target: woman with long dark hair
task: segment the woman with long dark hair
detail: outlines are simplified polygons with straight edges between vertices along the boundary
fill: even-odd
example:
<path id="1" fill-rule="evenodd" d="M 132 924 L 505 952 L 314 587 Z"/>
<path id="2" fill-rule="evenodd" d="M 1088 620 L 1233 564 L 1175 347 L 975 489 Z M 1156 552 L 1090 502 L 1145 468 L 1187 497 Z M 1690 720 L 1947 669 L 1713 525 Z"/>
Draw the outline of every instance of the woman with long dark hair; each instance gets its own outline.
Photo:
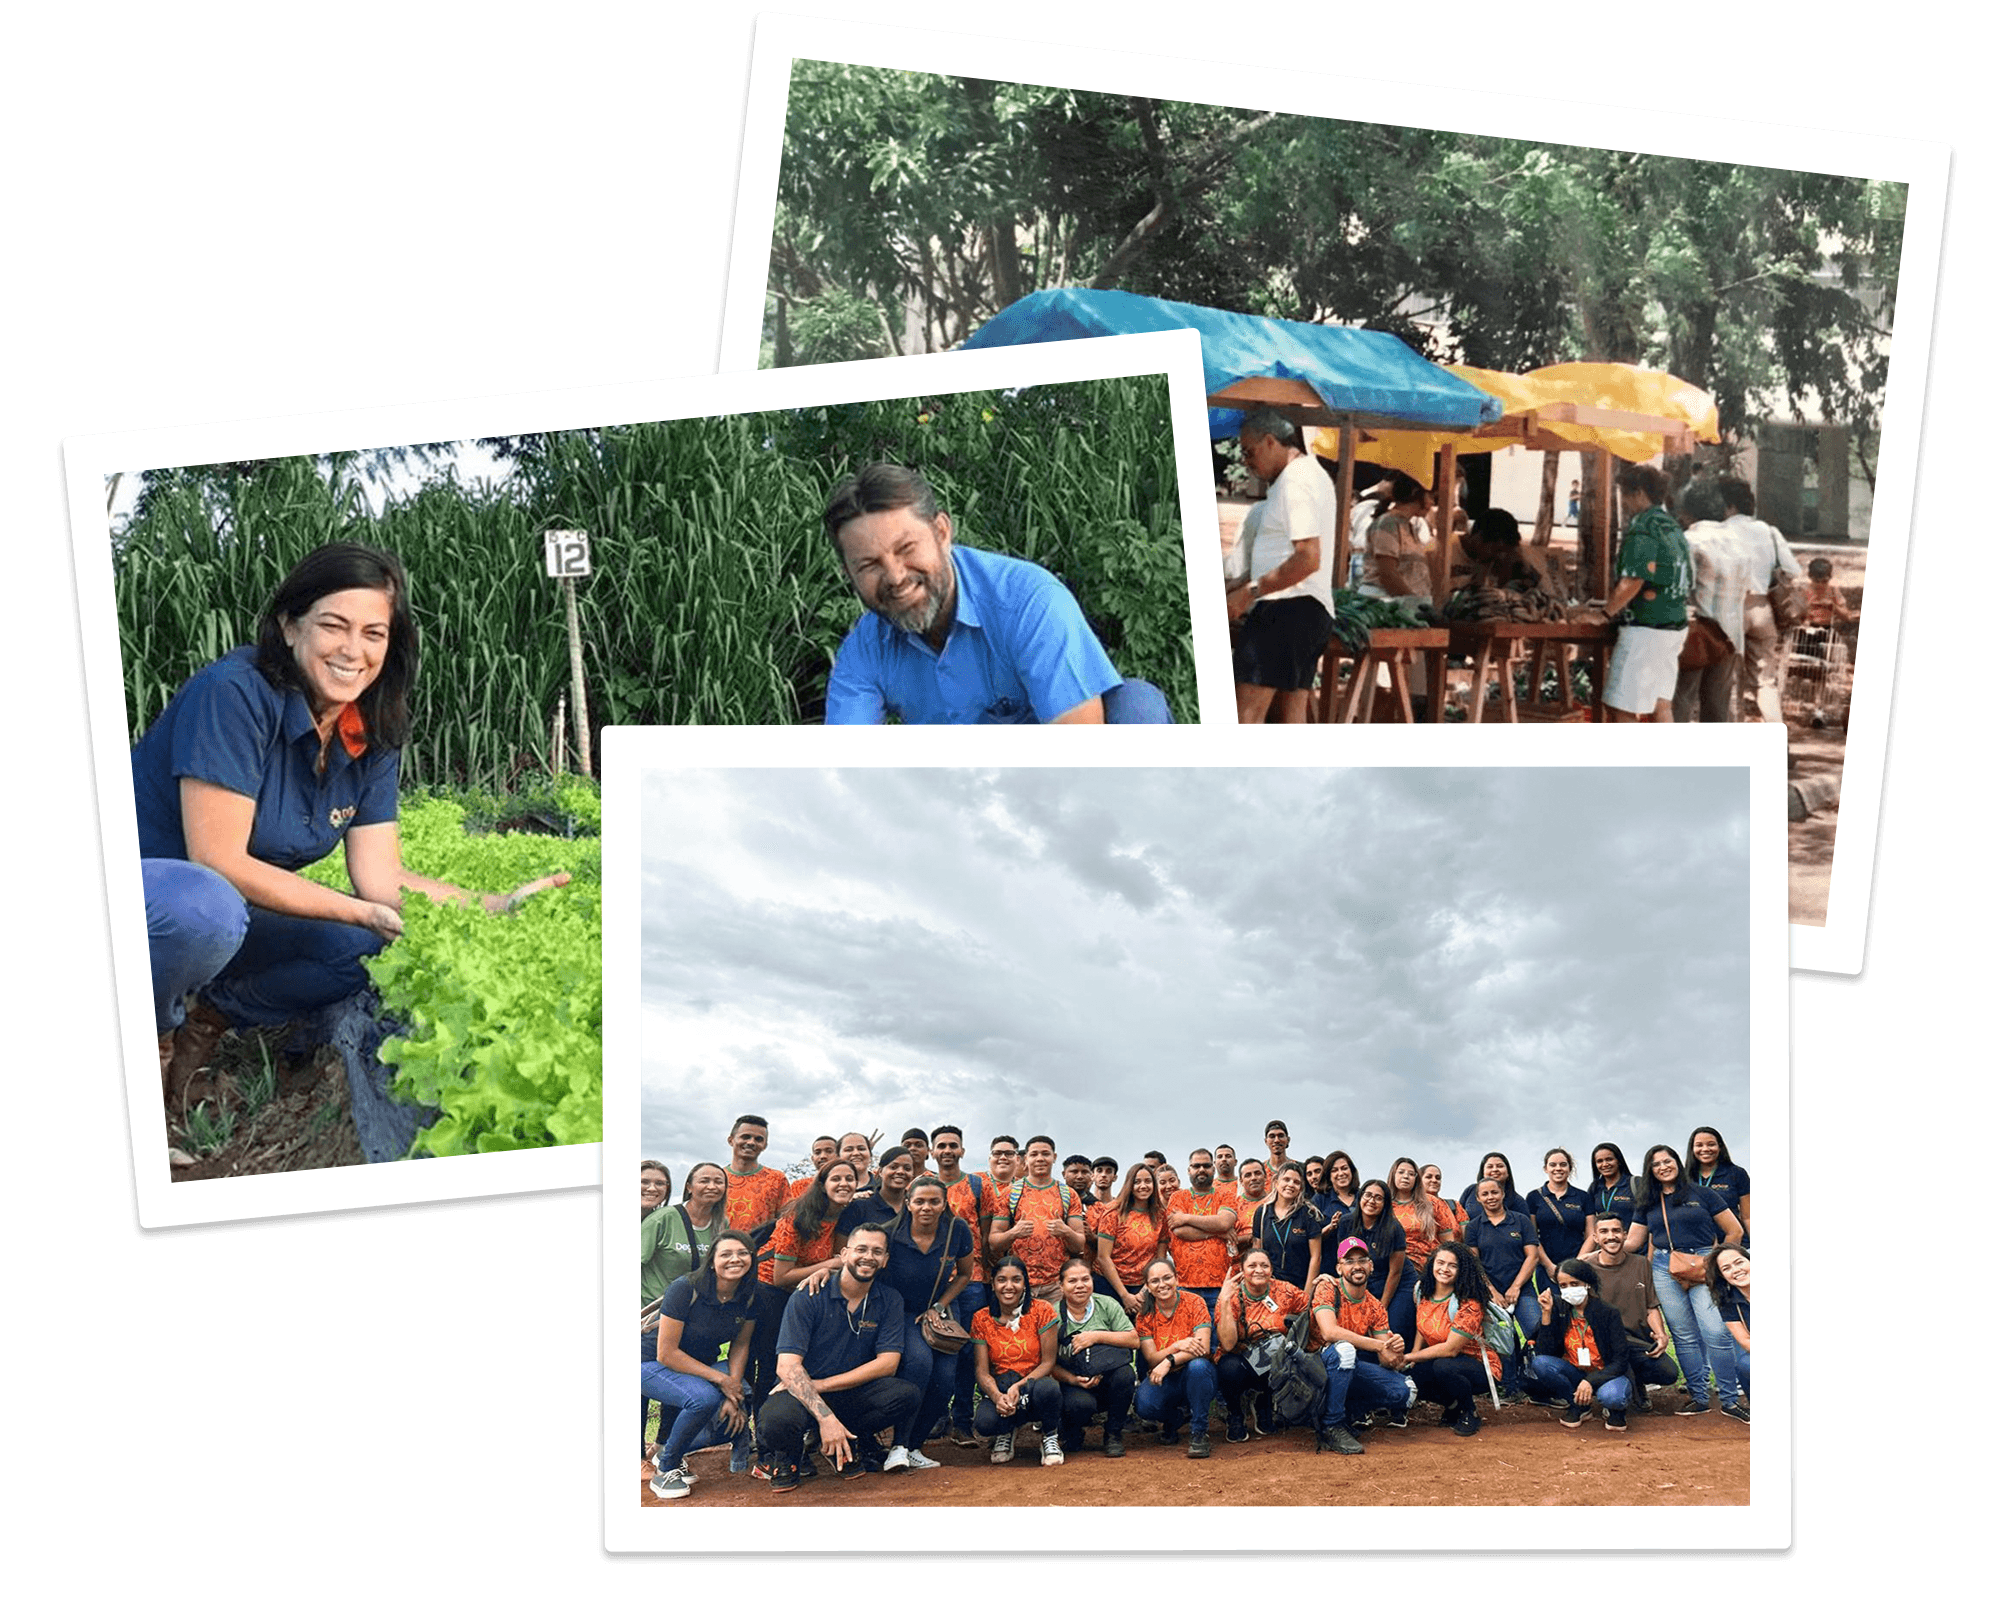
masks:
<path id="1" fill-rule="evenodd" d="M 1684 1166 L 1691 1181 L 1718 1194 L 1736 1215 L 1747 1240 L 1751 1226 L 1749 1212 L 1750 1178 L 1746 1170 L 1733 1162 L 1720 1133 L 1712 1127 L 1702 1126 L 1693 1130 L 1689 1137 L 1684 1158 Z"/>
<path id="2" fill-rule="evenodd" d="M 946 1185 L 935 1174 L 919 1173 L 908 1186 L 903 1213 L 889 1233 L 889 1260 L 879 1279 L 900 1293 L 907 1321 L 902 1358 L 896 1375 L 918 1387 L 922 1397 L 915 1413 L 899 1425 L 883 1465 L 885 1471 L 939 1466 L 920 1449 L 949 1406 L 961 1352 L 935 1350 L 926 1338 L 925 1327 L 942 1323 L 946 1307 L 972 1278 L 974 1240 L 971 1227 L 946 1209 Z"/>
<path id="3" fill-rule="evenodd" d="M 1358 1188 L 1354 1209 L 1347 1213 L 1335 1245 L 1347 1237 L 1359 1238 L 1368 1248 L 1370 1257 L 1369 1291 L 1387 1308 L 1393 1305 L 1406 1280 L 1408 1245 L 1406 1230 L 1393 1214 L 1388 1186 L 1381 1179 L 1369 1179 Z"/>
<path id="4" fill-rule="evenodd" d="M 754 1247 L 747 1233 L 725 1229 L 700 1268 L 675 1280 L 663 1296 L 657 1330 L 642 1330 L 641 1397 L 661 1402 L 662 1414 L 651 1492 L 660 1499 L 685 1498 L 691 1493 L 695 1475 L 684 1467 L 684 1456 L 721 1436 L 735 1436 L 747 1425 L 749 1408 L 743 1381 L 751 1354 L 757 1304 L 752 1269 Z M 731 1350 L 726 1362 L 719 1357 L 724 1344 Z"/>
<path id="5" fill-rule="evenodd" d="M 897 1145 L 885 1151 L 874 1175 L 874 1189 L 859 1193 L 838 1216 L 834 1246 L 836 1255 L 844 1247 L 847 1234 L 862 1223 L 876 1223 L 892 1231 L 902 1214 L 909 1187 L 916 1174 L 914 1157 L 907 1149 Z"/>
<path id="6" fill-rule="evenodd" d="M 1323 1217 L 1308 1200 L 1305 1171 L 1299 1163 L 1288 1161 L 1281 1165 L 1274 1179 L 1272 1198 L 1248 1211 L 1248 1238 L 1270 1252 L 1276 1278 L 1304 1291 L 1321 1273 Z"/>
<path id="7" fill-rule="evenodd" d="M 1630 1224 L 1634 1214 L 1632 1172 L 1617 1143 L 1598 1143 L 1591 1152 L 1592 1178 L 1587 1192 L 1592 1216 L 1608 1212 L 1620 1216 Z"/>
<path id="8" fill-rule="evenodd" d="M 1555 1270 L 1556 1288 L 1541 1290 L 1536 1297 L 1541 1319 L 1524 1377 L 1529 1388 L 1563 1407 L 1562 1424 L 1573 1429 L 1579 1426 L 1593 1402 L 1603 1407 L 1607 1431 L 1624 1431 L 1633 1388 L 1628 1337 L 1618 1312 L 1601 1298 L 1599 1273 L 1593 1265 L 1573 1257 L 1560 1260 Z"/>
<path id="9" fill-rule="evenodd" d="M 411 734 L 409 696 L 417 672 L 418 644 L 404 571 L 395 556 L 357 544 L 333 542 L 308 553 L 282 582 L 259 620 L 256 640 L 200 670 L 182 687 L 134 747 L 131 758 L 163 1090 L 170 1117 L 205 1099 L 220 1103 L 226 1090 L 208 1068 L 215 1046 L 229 1029 L 279 1024 L 343 1000 L 368 982 L 362 963 L 402 932 L 401 895 L 412 890 L 438 901 L 478 901 L 490 912 L 511 911 L 527 895 L 568 880 L 565 873 L 535 880 L 509 893 L 480 896 L 405 868 L 397 828 L 400 753 Z M 341 847 L 353 894 L 313 882 L 298 871 Z"/>
<path id="10" fill-rule="evenodd" d="M 1481 1209 L 1476 1194 L 1479 1182 L 1488 1178 L 1497 1178 L 1503 1185 L 1503 1201 L 1505 1209 L 1526 1214 L 1528 1210 L 1527 1203 L 1517 1189 L 1509 1160 L 1502 1152 L 1492 1151 L 1482 1157 L 1478 1177 L 1466 1187 L 1459 1198 L 1459 1206 L 1467 1220 L 1476 1217 Z"/>
<path id="11" fill-rule="evenodd" d="M 1345 1213 L 1351 1210 L 1357 1196 L 1359 1184 L 1358 1169 L 1352 1157 L 1345 1151 L 1336 1149 L 1325 1156 L 1324 1189 L 1321 1197 L 1313 1202 L 1329 1225 L 1338 1225 Z"/>
<path id="12" fill-rule="evenodd" d="M 1477 1433 L 1481 1425 L 1475 1400 L 1489 1373 L 1497 1380 L 1499 1361 L 1484 1343 L 1485 1308 L 1492 1293 L 1476 1257 L 1463 1243 L 1445 1242 L 1436 1247 L 1420 1279 L 1415 1341 L 1403 1370 L 1416 1382 L 1419 1397 L 1442 1405 L 1442 1421 L 1462 1437 Z"/>
<path id="13" fill-rule="evenodd" d="M 1028 1268 L 1018 1255 L 1006 1254 L 996 1262 L 989 1277 L 990 1304 L 975 1313 L 971 1328 L 976 1390 L 982 1395 L 975 1414 L 974 1432 L 992 1438 L 990 1461 L 1002 1465 L 1013 1459 L 1016 1431 L 1031 1416 L 1040 1437 L 1042 1465 L 1060 1465 L 1063 1460 L 1060 1438 L 1061 1390 L 1051 1375 L 1056 1363 L 1058 1314 L 1053 1303 L 1030 1296 Z"/>
<path id="14" fill-rule="evenodd" d="M 1111 1284 L 1113 1295 L 1129 1317 L 1137 1314 L 1149 1265 L 1167 1252 L 1166 1212 L 1153 1169 L 1139 1161 L 1128 1172 L 1117 1199 L 1108 1211 L 1101 1213 L 1096 1241 L 1097 1271 Z"/>
<path id="15" fill-rule="evenodd" d="M 769 1242 L 769 1253 L 760 1267 L 760 1280 L 785 1291 L 798 1287 L 814 1268 L 834 1258 L 834 1235 L 839 1217 L 854 1196 L 861 1177 L 852 1162 L 837 1158 L 815 1174 L 804 1191 L 780 1212 Z"/>
<path id="16" fill-rule="evenodd" d="M 1723 1414 L 1747 1423 L 1750 1417 L 1737 1382 L 1733 1343 L 1707 1284 L 1707 1256 L 1718 1244 L 1741 1244 L 1741 1224 L 1713 1190 L 1691 1183 L 1678 1153 L 1669 1145 L 1650 1147 L 1635 1181 L 1635 1233 L 1638 1249 L 1651 1248 L 1654 1286 L 1689 1392 L 1687 1411 L 1709 1410 L 1711 1387 L 1719 1392 L 1719 1408 Z"/>
<path id="17" fill-rule="evenodd" d="M 1707 1272 L 1707 1284 L 1728 1332 L 1737 1347 L 1735 1357 L 1739 1380 L 1747 1398 L 1750 1384 L 1750 1258 L 1747 1246 L 1723 1244 L 1711 1251 Z"/>

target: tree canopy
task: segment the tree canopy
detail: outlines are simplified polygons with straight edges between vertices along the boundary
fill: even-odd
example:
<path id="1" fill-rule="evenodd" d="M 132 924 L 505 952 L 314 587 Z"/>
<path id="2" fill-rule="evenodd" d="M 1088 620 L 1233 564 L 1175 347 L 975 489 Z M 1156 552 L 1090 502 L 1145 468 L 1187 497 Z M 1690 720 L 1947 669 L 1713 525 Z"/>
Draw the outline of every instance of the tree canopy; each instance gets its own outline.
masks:
<path id="1" fill-rule="evenodd" d="M 1886 376 L 1905 193 L 1900 183 L 828 63 L 794 63 L 768 284 L 766 362 L 780 365 L 946 349 L 1021 295 L 1067 283 L 1114 287 L 1250 312 L 1389 329 L 1428 357 L 1514 371 L 1565 360 L 1619 360 L 1667 370 L 1714 393 L 1726 429 L 1739 429 L 1777 404 L 1873 435 Z"/>

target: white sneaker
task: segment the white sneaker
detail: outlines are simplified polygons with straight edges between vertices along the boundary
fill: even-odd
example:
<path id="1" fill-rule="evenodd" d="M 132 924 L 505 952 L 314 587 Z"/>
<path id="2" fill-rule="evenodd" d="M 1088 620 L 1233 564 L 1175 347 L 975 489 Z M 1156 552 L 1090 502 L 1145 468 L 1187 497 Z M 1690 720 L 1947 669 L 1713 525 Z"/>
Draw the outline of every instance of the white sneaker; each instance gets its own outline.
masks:
<path id="1" fill-rule="evenodd" d="M 683 1469 L 677 1468 L 660 1473 L 652 1479 L 650 1486 L 651 1493 L 657 1498 L 667 1500 L 688 1497 L 692 1491 L 692 1479 Z"/>
<path id="2" fill-rule="evenodd" d="M 1014 1432 L 1010 1430 L 995 1436 L 992 1442 L 990 1460 L 992 1464 L 1005 1464 L 1012 1460 L 1015 1448 Z"/>
<path id="3" fill-rule="evenodd" d="M 881 1470 L 886 1473 L 904 1470 L 911 1466 L 911 1453 L 908 1448 L 900 1445 L 892 1445 L 884 1456 Z"/>
<path id="4" fill-rule="evenodd" d="M 908 1453 L 908 1464 L 913 1469 L 927 1469 L 940 1467 L 943 1463 L 928 1456 L 920 1449 L 912 1447 Z"/>
<path id="5" fill-rule="evenodd" d="M 1041 1443 L 1041 1464 L 1045 1466 L 1062 1465 L 1065 1459 L 1059 1439 L 1056 1435 L 1050 1434 L 1043 1437 Z"/>

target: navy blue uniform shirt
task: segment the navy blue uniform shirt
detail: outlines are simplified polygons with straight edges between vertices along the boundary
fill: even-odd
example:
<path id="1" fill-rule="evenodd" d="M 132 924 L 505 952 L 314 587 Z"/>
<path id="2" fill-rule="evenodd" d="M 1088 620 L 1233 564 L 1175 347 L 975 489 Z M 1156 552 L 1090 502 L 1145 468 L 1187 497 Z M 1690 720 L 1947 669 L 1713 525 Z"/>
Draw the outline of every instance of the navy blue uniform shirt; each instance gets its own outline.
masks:
<path id="1" fill-rule="evenodd" d="M 661 1316 L 683 1322 L 680 1350 L 702 1364 L 711 1366 L 718 1360 L 721 1345 L 732 1341 L 743 1321 L 755 1315 L 754 1279 L 742 1284 L 728 1303 L 695 1294 L 693 1273 L 677 1279 L 663 1294 L 660 1309 Z M 642 1334 L 641 1361 L 657 1360 L 657 1328 Z"/>
<path id="2" fill-rule="evenodd" d="M 317 771 L 321 745 L 306 698 L 298 690 L 275 690 L 255 667 L 252 648 L 243 647 L 204 668 L 184 685 L 132 751 L 132 765 L 141 857 L 187 860 L 180 808 L 179 779 L 196 778 L 255 801 L 248 853 L 257 860 L 293 871 L 329 855 L 351 828 L 396 820 L 399 752 L 372 747 L 353 757 L 338 735 L 328 742 L 325 773 Z"/>
<path id="3" fill-rule="evenodd" d="M 871 1283 L 862 1305 L 850 1308 L 840 1286 L 843 1274 L 836 1273 L 815 1293 L 795 1292 L 787 1303 L 780 1325 L 777 1353 L 802 1355 L 808 1377 L 831 1377 L 866 1364 L 885 1350 L 901 1354 L 905 1347 L 905 1315 L 903 1297 L 877 1279 Z"/>
<path id="4" fill-rule="evenodd" d="M 1474 1213 L 1465 1226 L 1464 1238 L 1467 1245 L 1477 1251 L 1481 1265 L 1497 1289 L 1504 1293 L 1509 1290 L 1527 1258 L 1529 1248 L 1540 1243 L 1532 1217 L 1513 1211 L 1504 1211 L 1500 1223 L 1490 1222 L 1482 1209 Z"/>

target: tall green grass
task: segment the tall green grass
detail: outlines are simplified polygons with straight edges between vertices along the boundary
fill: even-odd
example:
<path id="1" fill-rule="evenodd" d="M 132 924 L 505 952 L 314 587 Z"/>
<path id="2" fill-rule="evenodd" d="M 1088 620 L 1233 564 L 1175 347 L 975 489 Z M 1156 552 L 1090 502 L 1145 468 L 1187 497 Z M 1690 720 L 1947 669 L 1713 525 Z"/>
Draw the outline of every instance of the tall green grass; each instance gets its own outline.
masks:
<path id="1" fill-rule="evenodd" d="M 331 539 L 353 538 L 395 550 L 408 569 L 423 655 L 405 781 L 502 787 L 546 767 L 549 719 L 570 678 L 560 589 L 541 573 L 542 530 L 564 524 L 591 534 L 593 573 L 577 590 L 592 723 L 763 724 L 819 720 L 833 653 L 860 611 L 819 525 L 820 510 L 837 479 L 871 459 L 897 459 L 926 473 L 964 542 L 1038 561 L 1070 585 L 1122 673 L 1158 683 L 1183 721 L 1196 715 L 1187 597 L 1165 378 L 1154 377 L 581 430 L 521 439 L 515 473 L 498 485 L 462 482 L 446 468 L 373 515 L 359 480 L 369 457 L 298 457 L 149 473 L 137 510 L 115 538 L 114 559 L 129 729 L 135 740 L 192 672 L 254 636 L 256 618 L 285 573 L 305 552 Z"/>

